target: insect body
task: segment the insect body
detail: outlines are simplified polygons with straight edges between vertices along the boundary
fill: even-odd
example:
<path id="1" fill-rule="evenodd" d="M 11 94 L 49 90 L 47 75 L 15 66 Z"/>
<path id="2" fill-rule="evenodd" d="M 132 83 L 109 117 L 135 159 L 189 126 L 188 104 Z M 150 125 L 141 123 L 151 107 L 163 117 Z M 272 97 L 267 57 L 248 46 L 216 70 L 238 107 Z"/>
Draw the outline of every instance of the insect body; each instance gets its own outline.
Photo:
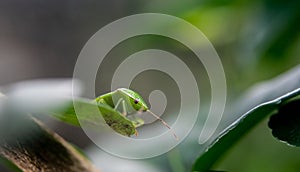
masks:
<path id="1" fill-rule="evenodd" d="M 118 107 L 121 107 L 122 111 L 121 111 L 124 116 L 126 116 L 133 113 L 140 112 L 148 112 L 163 123 L 165 126 L 171 130 L 171 127 L 163 120 L 158 116 L 149 110 L 148 106 L 147 105 L 141 96 L 137 93 L 129 89 L 124 88 L 120 88 L 114 91 L 103 95 L 96 98 L 96 101 L 99 103 L 108 105 L 116 110 L 121 109 Z M 138 127 L 144 124 L 144 122 L 140 120 L 142 119 L 136 118 L 132 120 L 134 123 L 136 127 Z M 173 135 L 177 140 L 178 138 L 174 132 L 172 131 Z"/>
<path id="2" fill-rule="evenodd" d="M 95 115 L 93 112 L 93 108 L 96 104 L 102 116 L 107 124 L 113 129 L 117 132 L 121 134 L 126 136 L 130 136 L 137 133 L 136 128 L 143 125 L 144 121 L 140 118 L 130 115 L 137 113 L 148 112 L 163 123 L 166 127 L 172 130 L 170 126 L 163 120 L 158 116 L 149 110 L 147 105 L 139 94 L 131 90 L 124 88 L 120 88 L 112 92 L 107 93 L 96 98 L 94 101 L 88 102 L 80 100 L 75 100 L 76 104 L 77 104 L 76 109 L 79 108 L 85 113 L 76 114 L 73 104 L 67 110 L 62 113 L 53 113 L 52 115 L 57 118 L 65 122 L 75 125 L 80 126 L 79 122 L 78 120 L 86 122 L 92 124 L 97 123 L 95 119 Z M 172 131 L 175 138 L 178 139 L 175 133 Z"/>
<path id="3" fill-rule="evenodd" d="M 106 104 L 115 109 L 116 110 L 121 107 L 123 115 L 125 116 L 128 114 L 134 113 L 138 111 L 139 112 L 144 111 L 144 112 L 148 110 L 148 108 L 146 104 L 143 100 L 141 96 L 137 93 L 131 90 L 124 88 L 120 88 L 114 91 L 103 95 L 96 98 L 96 101 L 99 103 Z"/>

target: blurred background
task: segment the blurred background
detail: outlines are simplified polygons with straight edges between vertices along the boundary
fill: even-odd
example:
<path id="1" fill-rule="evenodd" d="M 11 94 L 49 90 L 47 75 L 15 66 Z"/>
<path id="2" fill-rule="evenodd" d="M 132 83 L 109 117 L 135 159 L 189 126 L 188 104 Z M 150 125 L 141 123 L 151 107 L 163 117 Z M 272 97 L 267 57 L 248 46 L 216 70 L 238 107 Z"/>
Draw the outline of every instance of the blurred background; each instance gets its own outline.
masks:
<path id="1" fill-rule="evenodd" d="M 91 36 L 102 27 L 117 19 L 133 14 L 149 12 L 170 14 L 184 19 L 196 26 L 206 35 L 217 51 L 222 62 L 226 74 L 228 95 L 225 115 L 221 124 L 220 130 L 256 104 L 251 102 L 259 103 L 275 95 L 281 95 L 283 87 L 273 90 L 271 85 L 268 89 L 272 90 L 272 94 L 264 94 L 265 99 L 258 100 L 247 97 L 247 90 L 257 83 L 271 79 L 297 66 L 300 62 L 300 1 L 266 0 L 241 1 L 227 0 L 206 0 L 200 1 L 194 0 L 178 1 L 170 0 L 160 1 L 156 0 L 143 2 L 135 0 L 127 1 L 104 0 L 100 1 L 42 1 L 30 0 L 26 1 L 16 0 L 0 0 L 0 87 L 24 80 L 40 78 L 59 78 L 72 77 L 76 60 L 82 48 Z M 273 171 L 298 172 L 300 168 L 300 148 L 292 148 L 274 139 L 266 125 L 267 119 L 239 142 L 214 168 L 229 171 Z M 153 48 L 162 49 L 174 53 L 189 66 L 196 78 L 204 107 L 199 113 L 206 114 L 208 108 L 204 106 L 210 101 L 210 87 L 208 77 L 202 64 L 187 47 L 176 41 L 166 37 L 151 35 L 145 35 L 128 39 L 115 47 L 107 56 L 98 72 L 95 93 L 99 95 L 109 91 L 113 72 L 123 59 L 136 52 L 144 49 Z M 170 153 L 159 157 L 144 161 L 143 163 L 156 167 L 162 171 L 185 171 L 190 169 L 193 162 L 203 149 L 202 145 L 196 144 L 200 132 L 195 125 L 195 133 L 190 135 L 181 145 Z M 173 80 L 166 75 L 157 73 L 157 71 L 150 71 L 139 74 L 132 83 L 131 87 L 138 91 L 143 95 L 148 95 L 151 90 L 160 89 L 165 92 L 168 99 L 167 109 L 171 112 L 178 110 L 178 91 Z M 93 145 L 81 130 L 49 119 L 49 126 L 69 141 L 88 151 Z M 197 123 L 200 130 L 206 115 L 202 115 Z M 97 155 L 92 155 L 93 161 L 97 164 Z M 105 164 L 114 163 L 115 159 L 108 160 Z M 181 31 L 188 37 L 193 38 L 191 34 Z"/>

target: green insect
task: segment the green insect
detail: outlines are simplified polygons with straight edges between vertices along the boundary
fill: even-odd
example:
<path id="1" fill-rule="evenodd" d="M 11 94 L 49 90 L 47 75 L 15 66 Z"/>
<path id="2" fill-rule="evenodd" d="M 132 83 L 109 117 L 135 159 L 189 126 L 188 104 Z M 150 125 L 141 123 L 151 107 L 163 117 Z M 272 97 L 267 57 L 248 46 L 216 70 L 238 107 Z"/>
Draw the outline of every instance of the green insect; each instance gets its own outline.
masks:
<path id="1" fill-rule="evenodd" d="M 79 104 L 79 108 L 83 108 L 81 109 L 84 110 L 84 115 L 76 115 L 75 110 L 72 103 L 68 109 L 62 113 L 53 113 L 52 115 L 57 118 L 65 122 L 78 126 L 80 126 L 78 120 L 83 121 L 90 123 L 94 123 L 95 115 L 90 109 L 96 104 L 98 107 L 100 112 L 106 123 L 113 129 L 117 132 L 121 134 L 126 136 L 137 135 L 137 131 L 136 128 L 142 126 L 145 122 L 140 118 L 133 115 L 139 113 L 148 112 L 160 121 L 168 128 L 172 131 L 172 133 L 177 140 L 178 138 L 175 133 L 167 123 L 157 115 L 150 111 L 147 105 L 141 96 L 137 93 L 129 89 L 124 88 L 120 88 L 112 92 L 107 93 L 96 98 L 95 100 L 88 102 L 81 100 L 76 100 L 76 104 Z"/>

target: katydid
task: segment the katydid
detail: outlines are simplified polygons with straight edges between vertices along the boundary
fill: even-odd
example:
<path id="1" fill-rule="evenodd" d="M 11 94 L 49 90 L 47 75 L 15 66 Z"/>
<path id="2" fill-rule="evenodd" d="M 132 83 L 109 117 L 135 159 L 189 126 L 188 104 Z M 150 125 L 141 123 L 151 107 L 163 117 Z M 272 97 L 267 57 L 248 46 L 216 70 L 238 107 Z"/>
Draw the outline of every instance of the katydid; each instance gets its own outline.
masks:
<path id="1" fill-rule="evenodd" d="M 107 124 L 113 129 L 117 132 L 121 134 L 126 136 L 137 135 L 137 132 L 136 128 L 143 125 L 144 121 L 137 117 L 128 116 L 135 113 L 148 112 L 160 121 L 169 129 L 170 129 L 175 138 L 178 140 L 178 137 L 168 124 L 162 119 L 157 115 L 150 111 L 147 105 L 139 94 L 129 89 L 124 88 L 120 88 L 112 92 L 107 93 L 98 97 L 94 100 L 90 102 L 87 102 L 79 99 L 74 101 L 84 113 L 76 114 L 73 104 L 62 113 L 53 113 L 52 115 L 57 118 L 65 122 L 69 123 L 73 125 L 80 126 L 78 120 L 93 124 L 97 120 L 95 120 L 95 115 L 93 112 L 93 108 L 96 104 L 102 116 Z"/>
<path id="2" fill-rule="evenodd" d="M 175 133 L 167 123 L 157 115 L 150 111 L 147 105 L 141 96 L 137 93 L 129 89 L 124 88 L 120 88 L 114 91 L 103 95 L 96 98 L 96 101 L 99 103 L 106 104 L 113 108 L 115 109 L 113 110 L 118 110 L 118 107 L 121 106 L 123 110 L 122 113 L 125 117 L 128 114 L 136 113 L 137 112 L 141 113 L 142 112 L 148 112 L 153 116 L 163 123 L 168 129 L 170 129 L 175 138 L 178 139 L 177 135 Z M 134 122 L 138 123 L 139 118 L 138 120 L 133 120 Z M 138 124 L 137 127 L 139 126 Z"/>

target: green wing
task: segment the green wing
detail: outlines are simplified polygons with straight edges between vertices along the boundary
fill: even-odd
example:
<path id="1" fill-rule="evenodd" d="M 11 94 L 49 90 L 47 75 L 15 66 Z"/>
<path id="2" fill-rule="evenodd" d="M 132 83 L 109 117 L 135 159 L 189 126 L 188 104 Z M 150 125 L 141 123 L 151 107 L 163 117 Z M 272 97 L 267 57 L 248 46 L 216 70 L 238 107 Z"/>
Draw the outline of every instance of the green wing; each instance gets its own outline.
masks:
<path id="1" fill-rule="evenodd" d="M 88 101 L 81 99 L 79 99 L 69 103 L 64 110 L 57 112 L 51 113 L 51 115 L 57 119 L 72 125 L 79 126 L 80 126 L 79 120 L 81 123 L 88 124 L 96 126 L 94 125 L 103 125 L 103 120 L 98 120 L 102 118 L 99 117 L 100 112 L 95 112 L 95 109 L 100 111 L 102 116 L 106 123 L 108 125 L 114 130 L 120 134 L 127 136 L 130 136 L 136 133 L 136 128 L 134 123 L 135 122 L 130 120 L 124 116 L 119 112 L 115 110 L 109 106 L 104 104 L 97 103 L 94 101 Z M 97 105 L 98 109 L 94 107 Z M 74 110 L 74 106 L 76 107 Z M 75 111 L 76 108 L 76 113 Z"/>

